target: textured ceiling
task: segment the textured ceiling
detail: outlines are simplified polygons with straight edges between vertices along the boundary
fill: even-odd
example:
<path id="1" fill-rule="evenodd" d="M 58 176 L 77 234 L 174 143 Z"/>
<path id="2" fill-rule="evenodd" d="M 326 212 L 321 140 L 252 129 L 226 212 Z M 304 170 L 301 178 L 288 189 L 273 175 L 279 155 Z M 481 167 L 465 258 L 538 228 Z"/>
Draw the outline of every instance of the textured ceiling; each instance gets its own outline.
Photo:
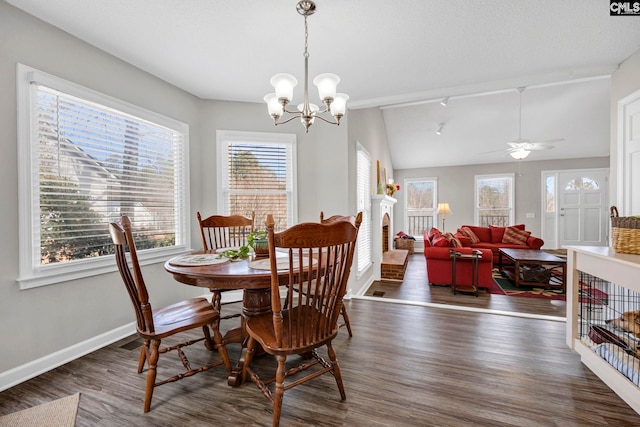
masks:
<path id="1" fill-rule="evenodd" d="M 460 137 L 456 164 L 478 162 L 460 155 L 464 152 L 475 156 L 491 141 L 505 142 L 517 137 L 517 93 L 512 89 L 519 86 L 532 87 L 522 95 L 533 111 L 523 121 L 523 136 L 531 139 L 563 137 L 572 145 L 574 134 L 555 123 L 549 128 L 537 128 L 536 115 L 571 113 L 567 124 L 592 119 L 608 122 L 609 98 L 605 95 L 607 105 L 579 114 L 588 105 L 568 103 L 577 99 L 574 93 L 584 77 L 610 75 L 618 64 L 640 48 L 640 17 L 609 17 L 608 2 L 601 0 L 473 0 L 317 0 L 317 13 L 309 18 L 310 77 L 323 72 L 334 72 L 343 78 L 338 90 L 350 94 L 349 109 L 392 105 L 458 95 L 458 105 L 469 102 L 478 108 L 477 114 L 456 115 L 452 104 L 446 116 L 424 104 L 383 110 L 395 168 L 419 167 L 410 145 L 422 143 L 440 120 L 447 120 L 447 131 L 467 129 Z M 182 0 L 6 0 L 7 2 L 71 34 L 201 98 L 253 102 L 262 102 L 263 95 L 272 90 L 268 81 L 274 73 L 287 72 L 303 79 L 303 20 L 295 10 L 296 1 L 232 0 Z M 545 99 L 545 88 L 558 93 L 557 85 L 545 84 L 572 81 L 564 99 L 557 99 L 557 93 L 548 94 L 559 110 L 532 105 Z M 508 90 L 502 94 L 477 97 L 466 95 Z M 453 158 L 442 154 L 440 164 L 451 164 Z M 301 88 L 297 87 L 294 102 L 301 100 Z M 539 123 L 546 126 L 558 117 L 553 117 Z M 499 121 L 479 120 L 483 117 L 499 117 Z M 477 121 L 489 127 L 485 135 Z M 415 117 L 415 123 L 407 123 L 407 117 Z M 488 134 L 497 126 L 501 133 Z M 500 156 L 488 161 L 505 161 Z M 562 151 L 554 149 L 545 154 Z"/>

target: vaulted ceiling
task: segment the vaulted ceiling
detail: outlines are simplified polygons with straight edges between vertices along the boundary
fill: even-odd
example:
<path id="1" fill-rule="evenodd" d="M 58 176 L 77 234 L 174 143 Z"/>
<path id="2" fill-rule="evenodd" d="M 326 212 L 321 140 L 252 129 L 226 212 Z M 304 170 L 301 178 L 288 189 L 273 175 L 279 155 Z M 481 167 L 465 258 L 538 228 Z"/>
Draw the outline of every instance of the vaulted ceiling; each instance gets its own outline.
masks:
<path id="1" fill-rule="evenodd" d="M 558 158 L 602 156 L 609 155 L 610 76 L 620 63 L 640 48 L 640 17 L 609 17 L 608 2 L 601 0 L 481 0 L 316 0 L 317 12 L 309 18 L 310 77 L 325 71 L 338 74 L 342 79 L 338 90 L 350 94 L 349 109 L 382 107 L 394 168 L 403 168 L 512 161 L 502 150 L 518 136 L 518 86 L 527 88 L 522 94 L 522 138 L 534 140 L 564 138 L 553 149 L 533 152 L 525 161 Z M 304 34 L 303 19 L 295 10 L 296 1 L 230 0 L 109 0 L 4 0 L 13 5 L 105 51 L 200 98 L 262 103 L 262 96 L 271 91 L 270 76 L 283 71 L 296 75 L 300 83 L 294 94 L 297 103 L 302 97 Z M 450 97 L 446 108 L 438 103 L 443 97 Z M 434 133 L 444 123 L 441 136 Z"/>

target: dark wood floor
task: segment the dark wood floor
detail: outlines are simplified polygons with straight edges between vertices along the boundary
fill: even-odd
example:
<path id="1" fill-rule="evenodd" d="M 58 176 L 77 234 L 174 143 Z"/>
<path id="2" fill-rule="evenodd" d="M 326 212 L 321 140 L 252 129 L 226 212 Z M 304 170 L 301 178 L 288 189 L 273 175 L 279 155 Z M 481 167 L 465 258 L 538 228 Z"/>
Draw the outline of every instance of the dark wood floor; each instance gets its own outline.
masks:
<path id="1" fill-rule="evenodd" d="M 433 286 L 428 284 L 425 263 L 424 255 L 416 253 L 410 256 L 408 265 L 403 282 L 374 282 L 366 292 L 364 296 L 374 296 L 382 294 L 381 298 L 393 299 L 424 303 L 441 304 L 507 312 L 546 316 L 551 316 L 564 318 L 566 314 L 566 302 L 562 301 L 536 298 L 530 298 L 491 294 L 482 290 L 477 297 L 472 294 L 453 294 L 449 286 Z"/>
<path id="2" fill-rule="evenodd" d="M 588 369 L 564 343 L 565 326 L 563 322 L 389 303 L 379 300 L 353 299 L 347 303 L 355 336 L 351 339 L 343 328 L 334 343 L 342 368 L 347 400 L 342 402 L 332 377 L 327 375 L 291 390 L 284 395 L 282 426 L 640 426 L 640 417 Z M 263 426 L 271 423 L 271 405 L 252 383 L 234 389 L 226 385 L 226 376 L 220 368 L 156 388 L 151 412 L 144 414 L 142 410 L 145 376 L 136 374 L 138 350 L 130 344 L 136 337 L 130 337 L 0 393 L 0 416 L 77 392 L 81 393 L 77 426 Z M 187 354 L 194 360 L 216 357 L 198 345 Z M 255 361 L 261 369 L 276 365 L 271 357 L 260 357 Z M 238 345 L 229 345 L 231 358 L 238 358 Z M 164 367 L 179 364 L 173 357 L 161 361 Z M 224 308 L 233 311 L 236 304 Z"/>

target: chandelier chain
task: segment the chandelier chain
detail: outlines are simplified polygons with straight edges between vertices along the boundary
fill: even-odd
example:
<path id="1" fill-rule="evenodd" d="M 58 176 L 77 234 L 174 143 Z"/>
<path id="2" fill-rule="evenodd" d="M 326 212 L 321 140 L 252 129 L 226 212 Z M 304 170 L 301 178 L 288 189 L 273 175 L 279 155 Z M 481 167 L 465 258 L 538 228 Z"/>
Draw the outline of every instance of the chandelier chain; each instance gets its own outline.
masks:
<path id="1" fill-rule="evenodd" d="M 308 32 L 307 17 L 305 14 L 304 19 L 305 36 L 304 53 L 304 57 L 307 58 L 309 57 L 308 48 Z"/>

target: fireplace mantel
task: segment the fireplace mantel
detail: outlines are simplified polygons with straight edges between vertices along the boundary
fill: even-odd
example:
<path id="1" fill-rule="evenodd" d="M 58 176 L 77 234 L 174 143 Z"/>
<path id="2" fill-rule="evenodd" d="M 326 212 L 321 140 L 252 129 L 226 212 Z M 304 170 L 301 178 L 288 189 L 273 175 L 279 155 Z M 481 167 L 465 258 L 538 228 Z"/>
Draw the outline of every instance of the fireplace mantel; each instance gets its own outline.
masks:
<path id="1" fill-rule="evenodd" d="M 397 201 L 395 198 L 384 195 L 372 195 L 371 212 L 372 224 L 372 258 L 374 270 L 373 280 L 381 280 L 381 268 L 383 249 L 383 218 L 387 213 L 390 221 L 388 232 L 386 235 L 388 248 L 393 248 L 393 207 Z"/>

